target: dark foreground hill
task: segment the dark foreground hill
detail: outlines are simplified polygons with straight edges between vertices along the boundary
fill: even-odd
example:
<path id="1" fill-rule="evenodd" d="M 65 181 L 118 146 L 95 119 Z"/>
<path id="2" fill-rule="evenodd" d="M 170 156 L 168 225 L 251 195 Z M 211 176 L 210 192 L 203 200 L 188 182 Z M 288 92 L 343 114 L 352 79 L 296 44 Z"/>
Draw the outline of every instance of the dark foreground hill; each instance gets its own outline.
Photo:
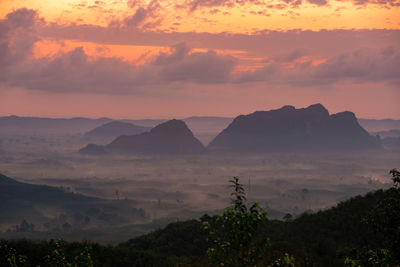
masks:
<path id="1" fill-rule="evenodd" d="M 39 185 L 20 182 L 1 174 L 0 175 L 0 221 L 2 226 L 19 224 L 21 221 L 25 220 L 35 225 L 37 230 L 50 230 L 55 231 L 72 230 L 75 226 L 78 228 L 85 228 L 93 226 L 114 225 L 131 222 L 136 219 L 140 221 L 144 216 L 144 211 L 140 209 L 135 208 L 135 202 L 130 200 L 119 201 L 115 200 L 108 200 L 91 197 L 71 192 L 65 189 L 43 185 Z"/>
<path id="2" fill-rule="evenodd" d="M 118 137 L 122 135 L 133 135 L 138 134 L 149 131 L 152 128 L 140 126 L 129 123 L 117 121 L 113 121 L 108 123 L 107 123 L 93 129 L 85 133 L 84 136 L 85 139 L 91 142 L 98 143 L 108 143 Z"/>
<path id="3" fill-rule="evenodd" d="M 381 148 L 381 144 L 379 139 L 372 136 L 359 125 L 354 113 L 347 111 L 330 115 L 328 111 L 320 104 L 315 104 L 306 108 L 296 109 L 292 106 L 285 106 L 280 109 L 268 111 L 258 111 L 248 115 L 243 115 L 239 116 L 210 143 L 208 147 L 211 150 L 259 152 L 280 151 L 313 150 L 340 149 L 372 149 Z"/>
<path id="4" fill-rule="evenodd" d="M 110 153 L 133 154 L 166 154 L 170 155 L 189 154 L 197 154 L 205 152 L 205 149 L 198 139 L 195 138 L 193 134 L 184 122 L 180 120 L 170 120 L 166 122 L 159 124 L 148 132 L 136 135 L 124 135 L 117 138 L 112 142 L 104 147 L 104 151 Z M 93 145 L 88 145 L 88 146 L 80 150 L 81 153 L 91 154 L 104 153 L 100 146 Z"/>
<path id="5" fill-rule="evenodd" d="M 359 259 L 359 263 L 345 266 L 399 266 L 400 260 L 399 246 L 400 200 L 400 189 L 392 188 L 388 190 L 379 190 L 363 196 L 358 196 L 339 204 L 335 207 L 313 214 L 304 214 L 292 220 L 289 215 L 286 221 L 267 220 L 265 224 L 261 226 L 255 238 L 269 238 L 271 244 L 264 253 L 265 264 L 286 253 L 295 257 L 295 266 L 343 266 L 346 258 Z M 0 252 L 1 266 L 10 255 L 25 255 L 32 266 L 53 266 L 46 263 L 46 255 L 51 255 L 54 250 L 65 252 L 65 260 L 71 261 L 87 248 L 90 253 L 90 258 L 96 266 L 211 266 L 206 257 L 206 251 L 210 244 L 202 230 L 203 222 L 207 221 L 214 224 L 216 218 L 205 215 L 199 220 L 193 220 L 173 223 L 164 228 L 130 240 L 117 246 L 104 246 L 92 243 L 65 243 L 58 246 L 53 241 L 39 242 L 23 240 L 19 241 L 4 241 L 0 242 L 3 248 Z M 4 245 L 13 248 L 17 251 L 11 253 L 5 250 Z M 290 266 L 288 265 L 272 265 L 276 266 Z"/>

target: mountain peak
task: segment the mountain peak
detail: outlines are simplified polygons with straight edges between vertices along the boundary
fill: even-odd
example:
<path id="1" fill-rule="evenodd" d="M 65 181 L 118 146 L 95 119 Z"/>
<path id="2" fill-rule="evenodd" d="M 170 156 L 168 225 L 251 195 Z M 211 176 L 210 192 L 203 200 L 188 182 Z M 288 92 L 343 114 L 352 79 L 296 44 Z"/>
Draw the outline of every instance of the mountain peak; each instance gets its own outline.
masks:
<path id="1" fill-rule="evenodd" d="M 160 124 L 151 129 L 150 134 L 155 134 L 160 135 L 158 134 L 179 135 L 189 135 L 193 136 L 193 134 L 184 121 L 175 119 L 173 119 L 166 122 Z"/>
<path id="2" fill-rule="evenodd" d="M 287 111 L 291 111 L 295 110 L 295 107 L 290 105 L 286 105 L 281 108 L 277 110 Z"/>
<path id="3" fill-rule="evenodd" d="M 321 104 L 319 103 L 315 103 L 317 104 L 313 104 L 307 107 L 306 110 L 320 111 L 321 112 L 327 113 L 329 114 L 328 110 Z"/>

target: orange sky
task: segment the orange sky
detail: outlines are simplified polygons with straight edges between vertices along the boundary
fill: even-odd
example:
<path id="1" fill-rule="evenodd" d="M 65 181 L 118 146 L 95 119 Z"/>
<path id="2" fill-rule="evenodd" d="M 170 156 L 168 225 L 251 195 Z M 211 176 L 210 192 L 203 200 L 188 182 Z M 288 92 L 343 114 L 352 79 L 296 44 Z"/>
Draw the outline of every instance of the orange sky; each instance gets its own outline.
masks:
<path id="1" fill-rule="evenodd" d="M 252 3 L 246 3 L 242 5 L 236 4 L 231 7 L 221 6 L 201 6 L 193 11 L 187 8 L 177 8 L 178 5 L 188 5 L 191 1 L 168 1 L 160 0 L 147 22 L 155 22 L 151 29 L 167 31 L 219 32 L 248 33 L 258 30 L 277 30 L 300 29 L 316 30 L 325 29 L 400 29 L 400 10 L 399 1 L 394 2 L 397 6 L 370 3 L 362 5 L 356 5 L 349 1 L 330 1 L 325 5 L 317 5 L 304 1 L 299 7 L 277 0 L 262 1 L 266 4 L 256 5 Z M 115 21 L 120 21 L 131 15 L 140 7 L 147 8 L 152 1 L 141 0 L 131 1 L 102 1 L 90 0 L 86 1 L 60 0 L 27 0 L 23 1 L 9 0 L 2 0 L 0 16 L 3 17 L 12 10 L 23 7 L 27 7 L 39 10 L 41 15 L 49 21 L 65 24 L 71 23 L 99 25 L 105 26 Z M 202 0 L 198 1 L 206 3 L 214 1 Z"/>

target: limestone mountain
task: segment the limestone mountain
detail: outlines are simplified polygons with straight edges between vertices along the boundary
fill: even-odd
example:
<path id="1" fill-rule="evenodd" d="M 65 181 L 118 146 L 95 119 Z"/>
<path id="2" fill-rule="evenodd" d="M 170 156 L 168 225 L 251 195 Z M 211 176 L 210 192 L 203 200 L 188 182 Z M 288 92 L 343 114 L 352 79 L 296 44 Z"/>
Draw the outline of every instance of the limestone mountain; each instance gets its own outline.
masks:
<path id="1" fill-rule="evenodd" d="M 235 118 L 231 124 L 225 129 L 212 141 L 208 147 L 211 150 L 261 152 L 280 151 L 315 150 L 338 149 L 371 149 L 380 148 L 381 144 L 379 139 L 372 136 L 360 126 L 354 113 L 347 111 L 330 115 L 327 109 L 322 104 L 315 104 L 305 108 L 296 109 L 292 106 L 285 106 L 277 110 L 263 111 L 258 111 L 248 115 L 241 115 Z"/>
<path id="2" fill-rule="evenodd" d="M 124 135 L 117 138 L 112 142 L 104 147 L 106 151 L 110 153 L 145 154 L 196 154 L 205 152 L 205 148 L 198 139 L 196 139 L 191 131 L 183 121 L 173 119 L 158 125 L 149 131 L 141 134 L 133 135 Z"/>

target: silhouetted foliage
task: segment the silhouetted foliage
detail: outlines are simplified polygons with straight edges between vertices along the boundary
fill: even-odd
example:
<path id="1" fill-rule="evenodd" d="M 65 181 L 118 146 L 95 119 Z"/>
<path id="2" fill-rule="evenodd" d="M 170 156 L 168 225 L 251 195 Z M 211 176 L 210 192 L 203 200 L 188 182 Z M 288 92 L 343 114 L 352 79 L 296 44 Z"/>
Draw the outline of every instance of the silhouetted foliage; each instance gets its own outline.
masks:
<path id="1" fill-rule="evenodd" d="M 367 226 L 383 236 L 383 241 L 379 244 L 371 249 L 367 249 L 359 250 L 353 259 L 347 257 L 345 263 L 349 266 L 400 266 L 400 254 L 399 250 L 400 244 L 400 172 L 393 168 L 389 173 L 392 175 L 393 187 L 386 191 L 386 196 L 377 202 L 368 216 L 363 221 Z"/>
<path id="2" fill-rule="evenodd" d="M 400 206 L 399 171 L 391 170 L 393 187 L 387 190 L 378 190 L 343 202 L 332 208 L 312 214 L 304 214 L 296 218 L 289 219 L 287 215 L 286 221 L 267 220 L 265 212 L 256 205 L 247 206 L 243 188 L 237 179 L 232 180 L 233 189 L 232 204 L 221 216 L 212 216 L 205 215 L 199 220 L 191 220 L 173 223 L 164 228 L 128 241 L 116 246 L 109 246 L 86 242 L 42 241 L 20 240 L 8 241 L 0 240 L 0 266 L 72 266 L 92 266 L 151 266 L 205 266 L 226 261 L 225 266 L 243 265 L 252 266 L 391 266 L 400 266 L 399 245 Z M 213 248 L 211 263 L 206 255 Z M 204 225 L 208 227 L 208 236 L 203 229 Z M 270 241 L 267 247 L 266 236 Z M 260 244 L 261 248 L 254 248 Z"/>
<path id="3" fill-rule="evenodd" d="M 226 209 L 222 215 L 217 218 L 214 224 L 209 224 L 207 221 L 203 222 L 203 229 L 207 231 L 208 237 L 211 241 L 211 246 L 206 252 L 215 265 L 238 266 L 255 266 L 262 258 L 268 247 L 268 239 L 263 236 L 257 235 L 257 233 L 267 219 L 266 212 L 258 206 L 258 203 L 254 203 L 249 207 L 247 206 L 245 193 L 243 185 L 239 183 L 239 177 L 234 177 L 230 181 L 233 191 L 231 194 L 231 206 Z"/>

